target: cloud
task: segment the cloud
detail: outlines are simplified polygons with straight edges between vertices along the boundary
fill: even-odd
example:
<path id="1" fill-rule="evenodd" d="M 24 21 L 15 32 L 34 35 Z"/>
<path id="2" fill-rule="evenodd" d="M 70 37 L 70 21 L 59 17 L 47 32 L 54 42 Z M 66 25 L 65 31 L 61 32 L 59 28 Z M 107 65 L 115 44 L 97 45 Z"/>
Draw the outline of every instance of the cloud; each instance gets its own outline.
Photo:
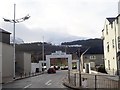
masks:
<path id="1" fill-rule="evenodd" d="M 87 37 L 80 37 L 69 35 L 68 33 L 64 32 L 61 31 L 65 28 L 49 28 L 46 30 L 39 28 L 35 28 L 32 30 L 28 28 L 23 24 L 17 24 L 16 27 L 16 37 L 19 38 L 23 39 L 24 42 L 42 42 L 43 40 L 43 36 L 44 38 L 44 39 L 47 43 L 48 42 L 55 44 L 59 44 L 63 42 L 71 41 L 75 40 L 84 39 Z M 13 36 L 13 28 L 11 24 L 7 23 L 8 24 L 2 24 L 2 27 L 6 27 L 4 29 L 12 33 L 11 36 Z"/>
<path id="2" fill-rule="evenodd" d="M 16 25 L 16 36 L 20 37 L 21 38 L 25 41 L 27 42 L 34 41 L 42 41 L 42 37 L 45 36 L 46 41 L 52 42 L 55 43 L 59 43 L 62 41 L 64 41 L 76 39 L 80 37 L 88 37 L 92 38 L 101 37 L 101 30 L 103 29 L 104 23 L 105 18 L 108 17 L 117 16 L 117 4 L 118 0 L 93 0 L 3 0 L 0 5 L 0 10 L 2 11 L 0 17 L 1 17 L 0 21 L 1 23 L 1 27 L 2 27 L 12 32 L 13 25 L 9 23 L 2 22 L 4 21 L 2 19 L 3 17 L 8 18 L 13 18 L 13 4 L 16 3 L 16 18 L 20 18 L 25 16 L 25 15 L 29 13 L 31 17 L 30 19 L 24 22 L 17 24 Z"/>

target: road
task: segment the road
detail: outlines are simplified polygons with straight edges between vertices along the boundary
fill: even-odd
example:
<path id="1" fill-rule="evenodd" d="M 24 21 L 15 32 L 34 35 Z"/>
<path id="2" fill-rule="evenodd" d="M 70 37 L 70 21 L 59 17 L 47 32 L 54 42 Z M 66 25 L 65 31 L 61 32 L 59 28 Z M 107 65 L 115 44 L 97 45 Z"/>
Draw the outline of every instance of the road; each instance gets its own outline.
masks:
<path id="1" fill-rule="evenodd" d="M 67 72 L 67 71 L 62 70 L 64 71 L 62 71 L 60 70 L 55 73 L 57 74 L 47 74 L 47 73 L 37 76 L 33 77 L 20 80 L 15 81 L 7 84 L 4 84 L 2 88 L 23 88 L 21 89 L 30 88 L 66 88 L 67 89 L 63 84 L 62 86 L 62 81 L 65 76 L 66 76 Z"/>

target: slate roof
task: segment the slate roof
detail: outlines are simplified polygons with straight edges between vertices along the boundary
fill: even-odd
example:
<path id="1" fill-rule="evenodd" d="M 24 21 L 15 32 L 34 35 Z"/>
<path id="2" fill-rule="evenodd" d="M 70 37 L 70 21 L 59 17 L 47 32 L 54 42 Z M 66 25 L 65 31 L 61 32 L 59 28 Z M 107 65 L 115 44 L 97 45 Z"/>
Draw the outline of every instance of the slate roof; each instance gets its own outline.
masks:
<path id="1" fill-rule="evenodd" d="M 89 48 L 89 49 L 85 54 L 85 55 L 90 54 L 104 54 L 103 47 L 104 46 L 100 47 L 99 46 L 97 47 L 93 47 Z"/>
<path id="2" fill-rule="evenodd" d="M 11 33 L 0 28 L 0 33 L 2 33 L 11 34 Z"/>
<path id="3" fill-rule="evenodd" d="M 106 18 L 111 24 L 114 20 L 115 22 L 116 17 L 111 17 L 113 18 Z"/>

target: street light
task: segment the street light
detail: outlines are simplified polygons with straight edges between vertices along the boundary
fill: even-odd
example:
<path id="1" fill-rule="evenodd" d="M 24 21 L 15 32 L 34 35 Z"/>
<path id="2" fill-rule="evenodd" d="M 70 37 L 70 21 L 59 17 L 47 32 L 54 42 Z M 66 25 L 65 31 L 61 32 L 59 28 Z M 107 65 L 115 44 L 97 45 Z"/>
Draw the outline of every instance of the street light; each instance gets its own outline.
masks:
<path id="1" fill-rule="evenodd" d="M 79 70 L 79 86 L 81 87 L 82 86 L 81 79 L 81 64 L 80 66 L 81 62 L 81 57 L 80 46 L 77 51 L 77 54 L 79 62 L 79 66 L 78 66 L 79 68 L 78 72 Z"/>
<path id="2" fill-rule="evenodd" d="M 79 86 L 81 87 L 82 86 L 81 79 L 81 58 L 80 60 L 81 55 L 80 48 L 83 46 L 81 45 L 68 45 L 68 47 L 78 47 L 77 54 L 79 62 L 78 61 L 79 65 L 78 63 L 79 67 L 78 65 L 79 69 L 78 67 L 79 75 Z"/>
<path id="3" fill-rule="evenodd" d="M 15 17 L 16 12 L 15 14 L 16 8 L 16 4 L 14 4 L 14 19 L 7 19 L 3 18 L 5 22 L 8 22 L 13 23 L 13 45 L 14 51 L 13 49 L 13 54 L 14 68 L 14 74 L 13 78 L 15 79 L 15 24 L 18 23 L 22 22 L 30 18 L 30 17 L 31 16 L 27 15 L 24 17 L 17 19 Z"/>

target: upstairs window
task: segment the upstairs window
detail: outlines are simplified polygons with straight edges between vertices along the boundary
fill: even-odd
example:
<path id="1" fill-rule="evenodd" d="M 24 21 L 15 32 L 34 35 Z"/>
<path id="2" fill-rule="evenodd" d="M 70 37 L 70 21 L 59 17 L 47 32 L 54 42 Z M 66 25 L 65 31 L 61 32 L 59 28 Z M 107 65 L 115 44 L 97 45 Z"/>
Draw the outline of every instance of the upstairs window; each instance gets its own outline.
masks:
<path id="1" fill-rule="evenodd" d="M 120 36 L 118 36 L 118 47 L 120 50 Z"/>
<path id="2" fill-rule="evenodd" d="M 117 24 L 119 23 L 118 17 L 116 20 Z"/>
<path id="3" fill-rule="evenodd" d="M 111 28 L 113 28 L 113 23 L 111 23 Z"/>
<path id="4" fill-rule="evenodd" d="M 109 42 L 107 42 L 107 52 L 109 52 Z"/>
<path id="5" fill-rule="evenodd" d="M 114 39 L 112 39 L 112 47 L 114 48 L 115 47 L 114 44 Z"/>
<path id="6" fill-rule="evenodd" d="M 106 33 L 108 36 L 108 25 L 106 25 Z"/>
<path id="7" fill-rule="evenodd" d="M 96 56 L 92 55 L 94 56 L 90 56 L 90 59 L 95 60 L 96 58 Z"/>
<path id="8" fill-rule="evenodd" d="M 110 71 L 110 60 L 108 60 L 108 68 Z"/>

